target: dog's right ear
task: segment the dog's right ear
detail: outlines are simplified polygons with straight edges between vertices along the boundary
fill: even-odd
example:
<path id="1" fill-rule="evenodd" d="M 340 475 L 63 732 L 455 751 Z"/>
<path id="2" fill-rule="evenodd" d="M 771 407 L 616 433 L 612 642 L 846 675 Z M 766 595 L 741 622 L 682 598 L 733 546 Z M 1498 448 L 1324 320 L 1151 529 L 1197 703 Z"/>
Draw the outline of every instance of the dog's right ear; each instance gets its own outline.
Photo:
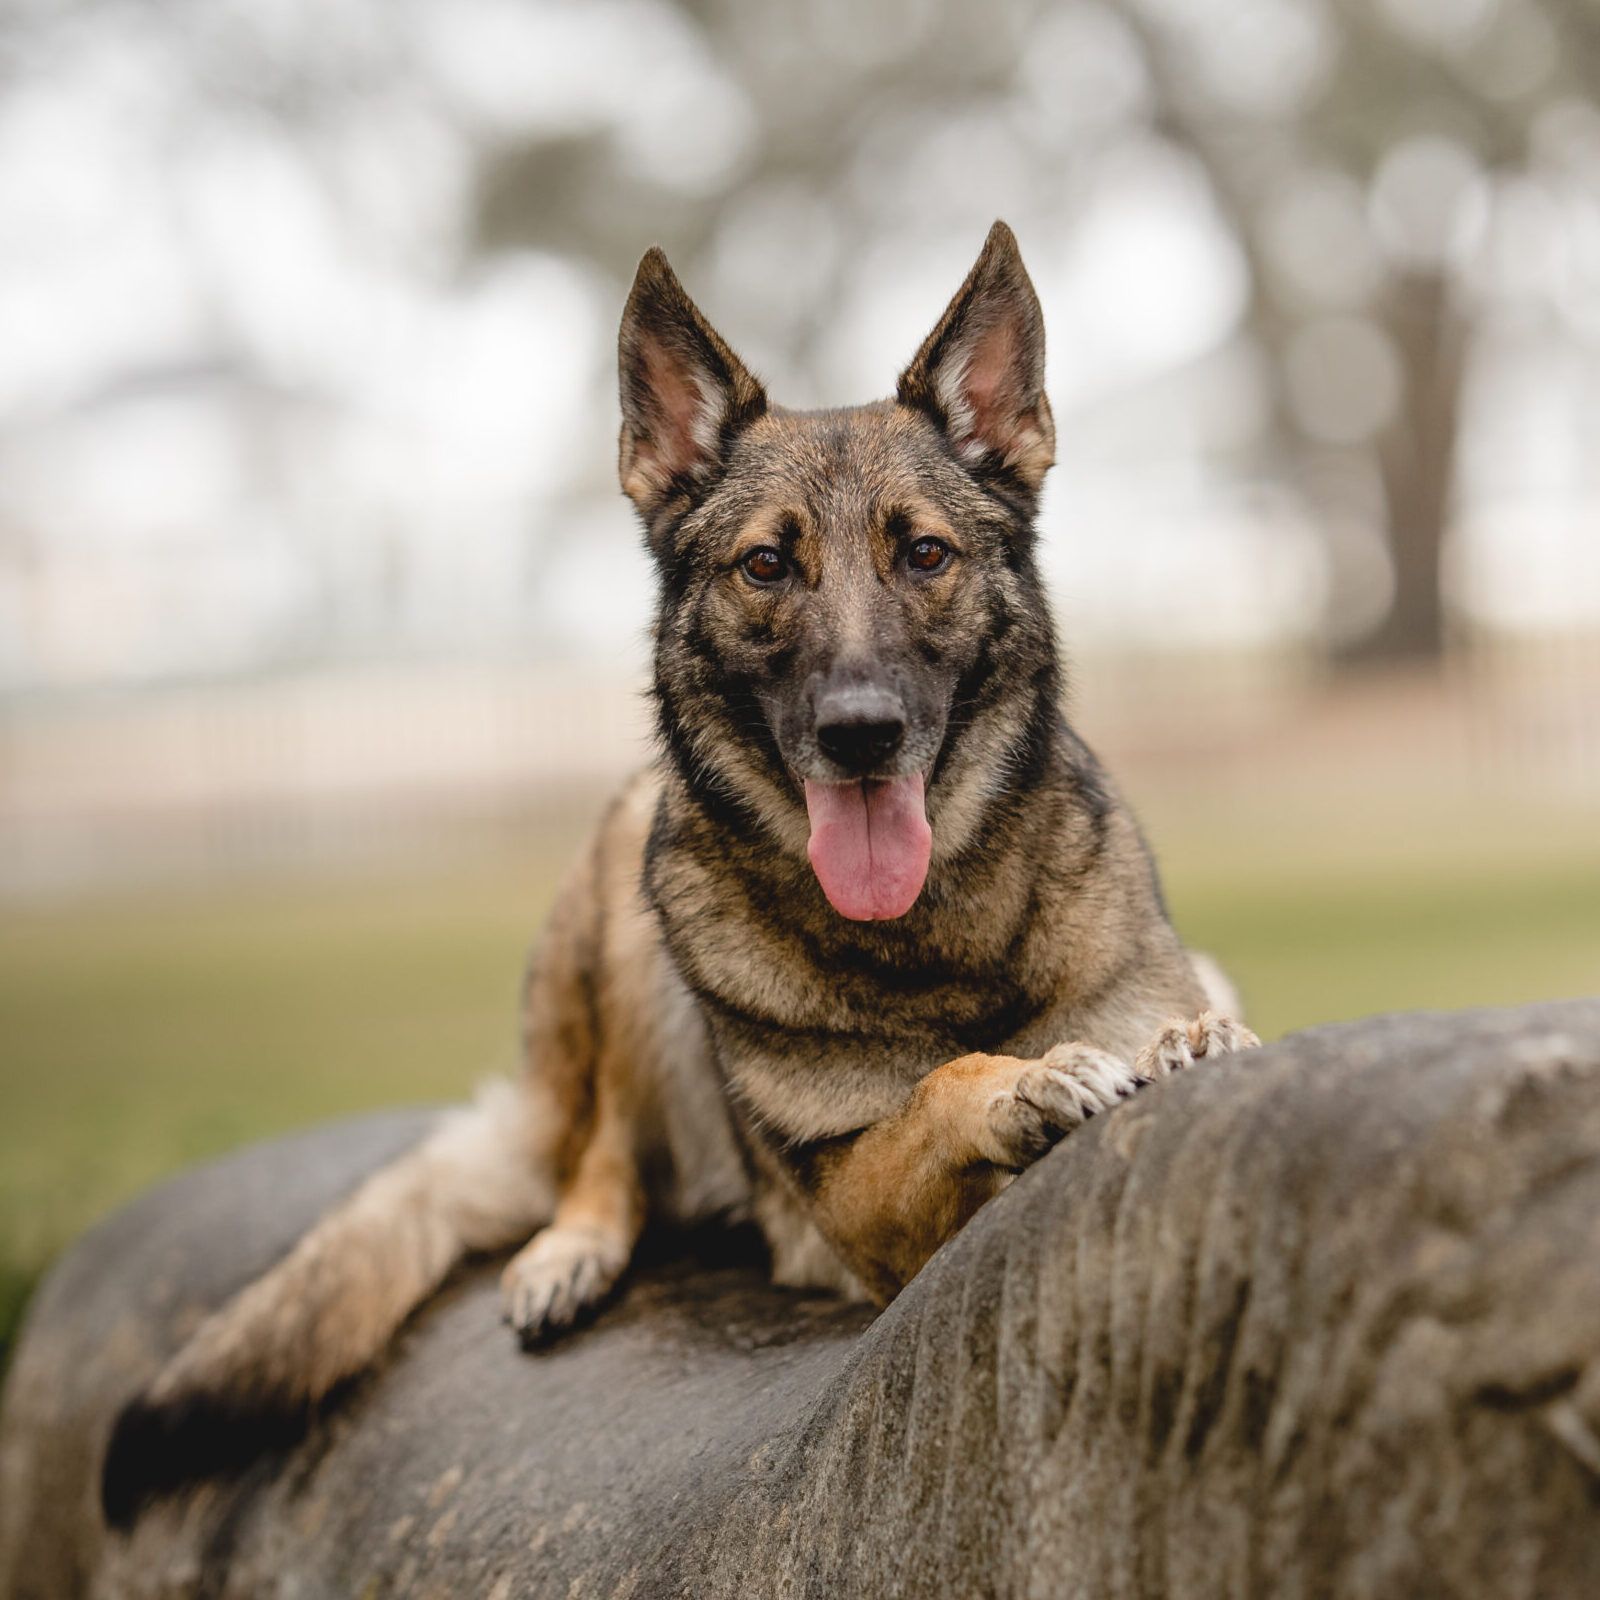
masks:
<path id="1" fill-rule="evenodd" d="M 701 498 L 725 465 L 728 450 L 736 434 L 767 411 L 765 390 L 693 304 L 659 248 L 652 248 L 642 259 L 623 314 L 619 338 L 621 423 L 619 469 L 622 486 L 650 528 L 665 511 L 686 508 Z"/>

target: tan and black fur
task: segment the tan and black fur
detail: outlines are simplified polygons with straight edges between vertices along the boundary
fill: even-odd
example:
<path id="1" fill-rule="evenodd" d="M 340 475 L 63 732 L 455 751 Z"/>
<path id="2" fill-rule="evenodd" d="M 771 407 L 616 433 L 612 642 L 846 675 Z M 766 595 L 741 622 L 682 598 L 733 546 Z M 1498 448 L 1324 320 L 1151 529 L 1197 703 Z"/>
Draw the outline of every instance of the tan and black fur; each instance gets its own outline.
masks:
<path id="1" fill-rule="evenodd" d="M 378 1356 L 400 1323 L 465 1252 L 518 1248 L 504 1272 L 507 1317 L 529 1345 L 569 1325 L 613 1289 L 648 1217 L 753 1214 L 770 1242 L 775 1278 L 890 1299 L 985 1200 L 1085 1118 L 1195 1058 L 1255 1043 L 1173 934 L 1139 829 L 1108 778 L 1063 720 L 1056 639 L 1034 559 L 1033 515 L 1054 450 L 1038 303 L 1009 230 L 997 223 L 973 271 L 885 403 L 809 414 L 780 410 L 689 300 L 658 250 L 643 260 L 621 324 L 621 472 L 660 577 L 654 653 L 660 758 L 617 799 L 564 889 L 530 967 L 524 1003 L 525 1078 L 482 1097 L 321 1222 L 280 1265 L 211 1317 L 117 1425 L 105 1472 L 107 1510 L 125 1517 L 151 1489 L 238 1453 L 250 1422 L 301 1415 Z M 922 773 L 933 852 L 920 897 L 893 921 L 850 921 L 832 908 L 810 867 L 803 781 L 885 783 Z"/>

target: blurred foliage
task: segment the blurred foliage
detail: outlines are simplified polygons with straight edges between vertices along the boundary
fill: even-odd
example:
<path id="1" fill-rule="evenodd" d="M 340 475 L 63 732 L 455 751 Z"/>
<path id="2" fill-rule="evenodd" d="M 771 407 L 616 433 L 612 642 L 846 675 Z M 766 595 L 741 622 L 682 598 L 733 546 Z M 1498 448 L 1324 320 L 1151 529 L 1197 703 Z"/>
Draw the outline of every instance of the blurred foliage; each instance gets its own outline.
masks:
<path id="1" fill-rule="evenodd" d="M 136 211 L 183 260 L 181 303 L 145 320 L 179 329 L 164 354 L 107 320 L 99 385 L 79 393 L 48 356 L 13 417 L 24 436 L 56 407 L 77 416 L 141 390 L 202 393 L 204 414 L 244 438 L 237 517 L 266 650 L 290 660 L 357 639 L 386 605 L 414 647 L 457 582 L 481 640 L 495 597 L 539 580 L 522 548 L 561 549 L 597 505 L 615 508 L 608 324 L 644 242 L 659 240 L 761 368 L 789 377 L 794 398 L 840 397 L 852 343 L 918 337 L 898 311 L 962 269 L 995 214 L 1017 223 L 1030 257 L 1064 283 L 1094 208 L 1136 197 L 1189 229 L 1204 264 L 1134 229 L 1117 264 L 1077 290 L 1089 333 L 1128 299 L 1154 322 L 1207 277 L 1224 304 L 1190 349 L 1166 345 L 1150 371 L 1090 351 L 1091 388 L 1057 398 L 1063 440 L 1089 435 L 1135 391 L 1167 386 L 1170 404 L 1121 415 L 1128 474 L 1184 431 L 1201 439 L 1198 477 L 1285 492 L 1327 548 L 1327 627 L 1354 654 L 1438 656 L 1444 640 L 1440 552 L 1465 503 L 1509 494 L 1549 521 L 1599 497 L 1588 392 L 1600 330 L 1600 13 L 1592 0 L 808 0 L 781 6 L 722 0 L 171 0 L 12 5 L 0 19 L 0 84 L 29 93 L 18 139 L 0 116 L 0 162 L 58 161 L 24 178 L 13 205 L 52 195 L 64 262 L 80 264 L 106 196 L 62 154 L 60 110 L 34 101 L 54 82 L 105 139 L 147 151 L 165 189 Z M 499 305 L 471 302 L 475 272 L 527 249 L 574 271 L 517 283 L 584 347 L 554 395 L 528 396 L 491 354 L 513 342 Z M 1514 379 L 1531 366 L 1565 420 L 1530 431 Z M 409 546 L 453 542 L 454 520 L 430 495 L 472 516 L 475 538 L 448 561 Z M 26 577 L 30 528 L 0 502 L 0 563 L 13 540 Z M 532 418 L 519 447 L 537 465 L 519 476 L 516 430 L 495 442 L 493 424 L 524 404 Z M 17 302 L 18 321 L 55 278 L 47 255 Z M 194 535 L 173 555 L 180 582 L 201 554 Z M 455 292 L 462 323 L 427 320 Z M 186 627 L 204 607 L 172 603 Z"/>
<path id="2" fill-rule="evenodd" d="M 1248 272 L 1248 308 L 1236 340 L 1262 378 L 1262 421 L 1246 452 L 1258 471 L 1288 476 L 1333 547 L 1333 620 L 1368 606 L 1354 529 L 1387 529 L 1393 586 L 1387 608 L 1346 653 L 1364 658 L 1438 657 L 1446 641 L 1440 558 L 1454 509 L 1460 436 L 1478 325 L 1508 308 L 1561 321 L 1561 304 L 1530 305 L 1546 269 L 1600 218 L 1600 13 L 1589 0 L 1007 0 L 887 0 L 867 13 L 822 1 L 780 8 L 694 0 L 682 5 L 759 121 L 743 162 L 698 192 L 664 171 L 647 185 L 606 139 L 502 141 L 487 153 L 480 192 L 480 244 L 491 249 L 516 242 L 580 251 L 624 281 L 643 235 L 662 238 L 694 276 L 710 278 L 752 196 L 772 195 L 770 250 L 747 294 L 770 320 L 773 281 L 783 282 L 784 215 L 819 216 L 839 237 L 822 278 L 789 303 L 784 364 L 815 372 L 827 309 L 842 301 L 860 254 L 888 231 L 901 258 L 939 239 L 959 212 L 975 238 L 992 210 L 1074 212 L 1093 173 L 1153 140 L 1193 157 Z M 974 145 L 956 174 L 927 152 L 951 129 Z M 1600 292 L 1600 250 L 1586 252 L 1587 294 Z"/>

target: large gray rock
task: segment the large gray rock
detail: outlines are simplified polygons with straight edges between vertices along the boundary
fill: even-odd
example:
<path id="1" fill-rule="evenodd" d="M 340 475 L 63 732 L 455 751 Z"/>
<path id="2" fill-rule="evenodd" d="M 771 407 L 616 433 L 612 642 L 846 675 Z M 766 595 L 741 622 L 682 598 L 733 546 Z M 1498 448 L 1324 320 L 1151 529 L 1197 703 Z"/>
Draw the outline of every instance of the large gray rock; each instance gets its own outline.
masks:
<path id="1" fill-rule="evenodd" d="M 92 1232 L 57 1268 L 33 1306 L 7 1390 L 0 1444 L 0 1593 L 13 1596 L 977 1596 L 1591 1596 L 1600 1592 L 1600 1000 L 1501 1012 L 1403 1016 L 1317 1030 L 1156 1087 L 1073 1138 L 975 1219 L 883 1316 L 764 1286 L 754 1266 L 669 1260 L 640 1273 L 596 1325 L 543 1354 L 520 1355 L 499 1323 L 492 1267 L 467 1271 L 414 1321 L 391 1360 L 298 1444 L 156 1505 L 127 1538 L 104 1532 L 96 1501 L 97 1460 L 115 1409 L 211 1305 L 265 1266 L 338 1193 L 419 1133 L 419 1116 L 384 1116 L 261 1147 L 176 1180 Z"/>

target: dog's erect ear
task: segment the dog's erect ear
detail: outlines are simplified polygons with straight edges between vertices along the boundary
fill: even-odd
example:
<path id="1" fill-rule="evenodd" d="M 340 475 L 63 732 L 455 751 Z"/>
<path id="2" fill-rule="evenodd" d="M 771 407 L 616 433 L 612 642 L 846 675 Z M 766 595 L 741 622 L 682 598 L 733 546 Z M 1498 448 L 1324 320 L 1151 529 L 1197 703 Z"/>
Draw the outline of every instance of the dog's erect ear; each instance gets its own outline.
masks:
<path id="1" fill-rule="evenodd" d="M 1010 227 L 997 220 L 965 282 L 898 382 L 899 402 L 927 412 L 947 434 L 958 455 L 971 469 L 1009 473 L 1031 493 L 1037 491 L 1054 458 L 1054 426 L 1044 388 L 1044 332 L 1041 308 Z"/>
<path id="2" fill-rule="evenodd" d="M 642 258 L 622 319 L 619 338 L 619 372 L 622 421 L 618 464 L 622 486 L 649 524 L 672 501 L 695 501 L 720 473 L 733 436 L 767 411 L 766 392 L 688 297 L 660 249 L 654 247 Z"/>

